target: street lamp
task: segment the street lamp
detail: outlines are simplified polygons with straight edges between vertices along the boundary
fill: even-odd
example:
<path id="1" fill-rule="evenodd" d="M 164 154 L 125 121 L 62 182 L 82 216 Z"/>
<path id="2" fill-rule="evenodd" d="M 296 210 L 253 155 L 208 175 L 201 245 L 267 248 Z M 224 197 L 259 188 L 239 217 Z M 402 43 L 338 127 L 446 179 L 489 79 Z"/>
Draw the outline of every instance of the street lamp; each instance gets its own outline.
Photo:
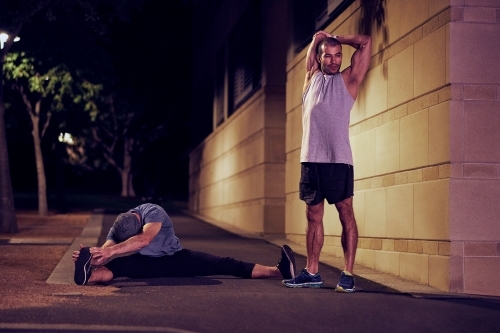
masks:
<path id="1" fill-rule="evenodd" d="M 2 32 L 1 34 L 0 32 L 0 49 L 2 49 L 4 48 L 4 44 L 8 39 L 9 38 L 8 34 Z M 16 42 L 20 40 L 20 37 L 15 37 L 14 40 L 14 42 Z"/>

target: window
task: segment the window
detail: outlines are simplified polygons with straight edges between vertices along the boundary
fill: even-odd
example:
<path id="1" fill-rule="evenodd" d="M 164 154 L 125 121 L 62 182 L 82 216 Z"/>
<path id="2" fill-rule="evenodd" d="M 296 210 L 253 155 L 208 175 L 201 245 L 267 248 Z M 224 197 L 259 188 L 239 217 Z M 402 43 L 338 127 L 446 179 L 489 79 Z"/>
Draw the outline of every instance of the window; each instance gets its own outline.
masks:
<path id="1" fill-rule="evenodd" d="M 234 28 L 229 37 L 228 60 L 228 85 L 229 89 L 228 108 L 228 116 L 232 113 L 258 89 L 260 88 L 262 75 L 262 13 L 260 1 L 250 3 L 249 7 L 241 19 Z"/>
<path id="2" fill-rule="evenodd" d="M 248 7 L 229 35 L 226 46 L 220 49 L 216 56 L 213 109 L 214 119 L 214 127 L 218 126 L 261 87 L 262 71 L 262 9 L 260 1 L 251 1 Z"/>
<path id="3" fill-rule="evenodd" d="M 224 47 L 216 54 L 216 65 L 215 80 L 214 103 L 214 123 L 215 127 L 219 126 L 220 124 L 224 122 L 226 111 L 226 99 L 227 101 L 225 90 L 226 92 L 226 48 Z"/>

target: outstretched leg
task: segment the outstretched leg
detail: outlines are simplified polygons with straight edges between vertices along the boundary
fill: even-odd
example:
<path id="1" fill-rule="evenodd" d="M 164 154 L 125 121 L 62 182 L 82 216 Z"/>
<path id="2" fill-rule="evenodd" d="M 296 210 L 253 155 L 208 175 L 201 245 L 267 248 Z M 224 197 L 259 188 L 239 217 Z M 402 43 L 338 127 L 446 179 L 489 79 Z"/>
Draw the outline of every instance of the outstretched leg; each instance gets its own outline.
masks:
<path id="1" fill-rule="evenodd" d="M 255 264 L 254 268 L 252 269 L 251 276 L 252 279 L 262 278 L 277 277 L 281 279 L 282 275 L 276 266 L 264 266 L 259 264 Z"/>
<path id="2" fill-rule="evenodd" d="M 113 274 L 110 270 L 103 266 L 102 266 L 93 270 L 91 275 L 88 281 L 90 283 L 102 283 L 111 281 L 113 278 Z"/>

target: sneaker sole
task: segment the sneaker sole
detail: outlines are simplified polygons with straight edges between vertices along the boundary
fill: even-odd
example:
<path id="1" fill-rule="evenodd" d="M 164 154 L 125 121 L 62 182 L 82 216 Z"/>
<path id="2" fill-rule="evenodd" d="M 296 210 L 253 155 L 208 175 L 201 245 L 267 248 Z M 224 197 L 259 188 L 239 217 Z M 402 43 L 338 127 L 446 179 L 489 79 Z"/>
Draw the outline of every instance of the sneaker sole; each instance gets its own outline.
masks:
<path id="1" fill-rule="evenodd" d="M 295 262 L 293 252 L 289 246 L 286 245 L 282 246 L 282 249 L 290 263 L 289 271 L 290 270 L 292 280 L 294 277 L 295 279 Z"/>
<path id="2" fill-rule="evenodd" d="M 351 288 L 353 289 L 348 288 L 344 288 L 340 286 L 337 286 L 335 290 L 337 292 L 347 293 L 351 293 L 355 291 L 355 287 Z"/>
<path id="3" fill-rule="evenodd" d="M 83 274 L 79 274 L 75 268 L 74 282 L 78 285 L 83 285 L 87 283 L 89 277 L 88 274 L 90 270 L 90 262 L 92 258 L 92 255 L 89 254 L 89 258 L 87 260 L 83 265 Z M 77 263 L 75 263 L 75 265 L 79 264 L 77 259 Z"/>
<path id="4" fill-rule="evenodd" d="M 292 284 L 284 282 L 283 281 L 283 285 L 290 288 L 321 288 L 323 283 L 321 282 L 313 283 L 309 282 L 309 283 L 296 284 Z"/>

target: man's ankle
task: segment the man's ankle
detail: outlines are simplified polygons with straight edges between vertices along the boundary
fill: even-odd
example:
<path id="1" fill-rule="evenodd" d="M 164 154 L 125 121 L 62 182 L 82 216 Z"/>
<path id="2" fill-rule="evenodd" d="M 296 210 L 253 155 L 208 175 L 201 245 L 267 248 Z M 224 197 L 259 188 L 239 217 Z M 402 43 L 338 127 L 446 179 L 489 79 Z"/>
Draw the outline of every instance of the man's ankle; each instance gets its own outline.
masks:
<path id="1" fill-rule="evenodd" d="M 311 268 L 306 267 L 306 270 L 310 275 L 314 275 L 318 273 L 319 271 L 319 269 L 318 268 L 314 269 L 309 269 Z"/>

